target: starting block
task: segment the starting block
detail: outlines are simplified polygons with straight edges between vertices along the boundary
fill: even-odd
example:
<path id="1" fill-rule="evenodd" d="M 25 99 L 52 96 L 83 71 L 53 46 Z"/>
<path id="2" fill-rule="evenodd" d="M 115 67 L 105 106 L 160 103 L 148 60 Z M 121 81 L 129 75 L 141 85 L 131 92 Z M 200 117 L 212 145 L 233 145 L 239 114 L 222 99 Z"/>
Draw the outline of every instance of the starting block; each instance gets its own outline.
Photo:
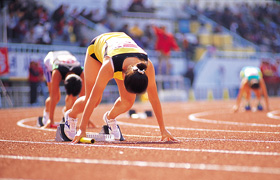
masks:
<path id="1" fill-rule="evenodd" d="M 148 117 L 152 117 L 153 115 L 151 110 L 147 110 L 143 113 L 136 113 L 136 110 L 132 109 L 130 109 L 128 113 L 130 115 L 128 116 L 134 119 L 138 119 L 138 118 L 142 119 L 146 119 Z"/>
<path id="2" fill-rule="evenodd" d="M 115 135 L 109 134 L 109 129 L 107 125 L 104 125 L 102 128 L 100 133 L 87 133 L 86 137 L 89 138 L 91 138 L 98 142 L 99 141 L 115 141 L 114 136 Z M 61 122 L 57 128 L 55 140 L 56 141 L 58 142 L 71 141 L 65 134 L 64 132 L 64 128 L 65 124 Z M 120 129 L 119 126 L 118 127 L 120 131 L 121 135 L 119 142 L 120 141 L 124 141 L 125 139 L 122 134 Z"/>
<path id="3" fill-rule="evenodd" d="M 39 116 L 37 120 L 37 126 L 40 127 L 44 126 L 43 121 L 43 117 L 41 116 Z"/>

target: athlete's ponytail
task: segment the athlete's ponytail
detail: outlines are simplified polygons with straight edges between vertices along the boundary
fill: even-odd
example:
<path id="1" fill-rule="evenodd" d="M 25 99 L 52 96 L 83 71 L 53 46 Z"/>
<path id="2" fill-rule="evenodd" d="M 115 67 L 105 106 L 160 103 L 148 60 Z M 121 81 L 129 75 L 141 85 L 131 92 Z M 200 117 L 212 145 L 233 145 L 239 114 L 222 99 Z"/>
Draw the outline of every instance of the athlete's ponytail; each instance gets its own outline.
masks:
<path id="1" fill-rule="evenodd" d="M 124 83 L 127 91 L 131 93 L 140 94 L 145 92 L 148 85 L 148 78 L 146 74 L 147 65 L 143 62 L 139 63 L 135 64 L 137 65 L 131 66 L 129 67 L 125 74 L 125 76 Z"/>

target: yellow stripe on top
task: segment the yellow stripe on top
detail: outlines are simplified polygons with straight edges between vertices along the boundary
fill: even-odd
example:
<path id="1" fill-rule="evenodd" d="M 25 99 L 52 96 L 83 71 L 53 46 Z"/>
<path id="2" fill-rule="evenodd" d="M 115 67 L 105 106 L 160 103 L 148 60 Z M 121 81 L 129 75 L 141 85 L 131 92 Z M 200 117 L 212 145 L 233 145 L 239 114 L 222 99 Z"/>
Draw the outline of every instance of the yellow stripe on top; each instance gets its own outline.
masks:
<path id="1" fill-rule="evenodd" d="M 93 44 L 88 47 L 88 52 L 90 56 L 94 53 L 98 60 L 102 63 L 103 63 L 103 59 L 105 55 L 106 52 L 108 56 L 112 57 L 119 54 L 130 53 L 140 53 L 147 54 L 144 50 L 137 45 L 129 36 L 122 32 L 112 32 L 110 33 L 105 33 L 97 37 L 94 44 Z M 120 72 L 115 72 L 114 74 L 114 78 L 121 79 L 122 81 L 122 73 Z"/>
<path id="2" fill-rule="evenodd" d="M 115 71 L 113 78 L 121 80 L 123 80 L 123 73 L 121 71 L 117 71 L 116 73 Z"/>

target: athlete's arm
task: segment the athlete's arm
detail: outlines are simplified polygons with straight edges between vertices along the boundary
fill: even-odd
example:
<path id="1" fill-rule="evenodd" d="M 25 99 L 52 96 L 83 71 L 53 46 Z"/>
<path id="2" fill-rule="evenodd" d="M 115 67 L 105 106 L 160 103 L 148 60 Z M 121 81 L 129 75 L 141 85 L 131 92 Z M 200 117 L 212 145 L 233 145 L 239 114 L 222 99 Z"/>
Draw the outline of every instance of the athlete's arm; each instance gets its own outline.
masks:
<path id="1" fill-rule="evenodd" d="M 102 97 L 103 92 L 109 80 L 113 78 L 113 69 L 108 59 L 106 62 L 104 62 L 99 72 L 95 83 L 91 91 L 89 98 L 86 103 L 85 108 L 82 115 L 81 121 L 80 128 L 72 142 L 77 143 L 78 143 L 81 137 L 85 137 L 86 135 L 86 128 L 88 124 L 89 120 L 90 117 L 92 113 L 97 106 L 100 101 L 99 101 Z"/>
<path id="2" fill-rule="evenodd" d="M 51 83 L 50 90 L 50 95 L 49 116 L 50 124 L 53 125 L 54 123 L 54 116 L 55 108 L 60 99 L 60 94 L 59 85 L 62 78 L 60 72 L 57 70 L 53 70 Z"/>
<path id="3" fill-rule="evenodd" d="M 157 119 L 158 124 L 162 135 L 162 139 L 160 140 L 166 140 L 164 139 L 171 140 L 176 140 L 166 129 L 164 124 L 163 117 L 162 109 L 160 101 L 158 96 L 156 83 L 155 78 L 155 74 L 154 67 L 150 60 L 149 60 L 147 69 L 146 74 L 148 77 L 148 83 L 147 92 L 149 100 L 152 106 L 154 112 Z"/>
<path id="4" fill-rule="evenodd" d="M 237 96 L 236 104 L 233 108 L 234 112 L 237 112 L 239 109 L 243 93 L 244 93 L 245 89 L 246 80 L 244 78 L 241 82 L 238 95 Z"/>
<path id="5" fill-rule="evenodd" d="M 267 110 L 270 110 L 269 103 L 269 99 L 266 86 L 264 81 L 262 77 L 260 80 L 260 86 L 263 93 L 266 105 Z"/>
<path id="6" fill-rule="evenodd" d="M 79 96 L 80 97 L 85 95 L 85 83 L 84 76 L 84 72 L 82 72 L 80 76 L 80 77 L 82 80 L 82 88 L 80 93 Z"/>

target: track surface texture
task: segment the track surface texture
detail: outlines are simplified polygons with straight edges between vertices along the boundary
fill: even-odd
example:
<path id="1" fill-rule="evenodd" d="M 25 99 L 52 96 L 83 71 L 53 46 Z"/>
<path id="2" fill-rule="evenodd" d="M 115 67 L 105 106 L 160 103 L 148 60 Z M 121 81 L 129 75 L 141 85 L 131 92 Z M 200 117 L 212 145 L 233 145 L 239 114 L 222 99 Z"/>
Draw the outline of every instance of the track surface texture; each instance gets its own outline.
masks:
<path id="1" fill-rule="evenodd" d="M 207 180 L 244 179 L 249 180 L 280 179 L 280 137 L 279 133 L 280 107 L 280 98 L 270 98 L 271 111 L 255 111 L 233 113 L 232 108 L 235 100 L 182 102 L 170 102 L 162 103 L 165 124 L 168 129 L 180 142 L 162 142 L 158 126 L 154 116 L 146 119 L 133 119 L 124 114 L 117 118 L 122 132 L 126 140 L 121 142 L 97 142 L 93 144 L 73 144 L 69 142 L 55 142 L 56 129 L 41 129 L 36 126 L 36 118 L 42 115 L 44 107 L 3 109 L 0 110 L 1 123 L 0 130 L 0 179 L 83 179 L 112 179 L 116 180 L 121 179 L 125 180 L 142 179 L 192 179 Z M 111 108 L 113 104 L 101 104 L 92 114 L 91 118 L 98 128 L 88 128 L 88 132 L 99 132 L 103 124 L 102 115 Z M 132 107 L 139 113 L 151 109 L 150 103 L 137 103 Z M 59 122 L 62 118 L 61 107 L 57 107 L 55 114 L 55 121 Z"/>

